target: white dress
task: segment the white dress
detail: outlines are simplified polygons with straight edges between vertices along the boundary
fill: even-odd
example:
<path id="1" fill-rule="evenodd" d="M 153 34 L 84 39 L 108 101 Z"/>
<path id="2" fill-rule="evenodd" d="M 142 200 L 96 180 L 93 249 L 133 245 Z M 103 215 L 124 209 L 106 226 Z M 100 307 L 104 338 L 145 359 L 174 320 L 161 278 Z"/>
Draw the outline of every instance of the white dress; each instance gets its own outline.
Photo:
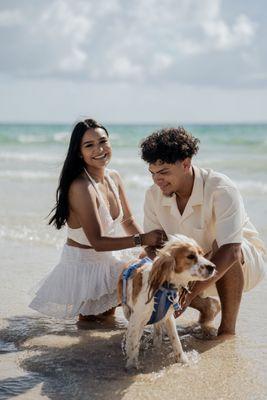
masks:
<path id="1" fill-rule="evenodd" d="M 41 282 L 29 307 L 44 314 L 58 318 L 72 318 L 76 316 L 80 313 L 84 315 L 96 315 L 104 312 L 118 305 L 117 294 L 117 284 L 118 278 L 126 262 L 134 256 L 128 251 L 117 251 L 97 252 L 92 249 L 83 249 L 65 244 L 63 250 L 59 264 Z M 109 175 L 109 171 L 107 170 L 107 178 L 117 200 L 120 208 L 120 215 L 114 220 L 113 220 L 100 192 L 98 191 L 96 183 L 89 175 L 89 177 L 98 194 L 99 204 L 99 214 L 104 235 L 114 237 L 118 231 L 122 217 L 122 210 L 117 188 L 113 180 Z M 79 235 L 84 237 L 89 242 L 85 235 L 83 230 L 79 227 Z M 78 229 L 72 230 L 68 231 L 78 231 Z"/>

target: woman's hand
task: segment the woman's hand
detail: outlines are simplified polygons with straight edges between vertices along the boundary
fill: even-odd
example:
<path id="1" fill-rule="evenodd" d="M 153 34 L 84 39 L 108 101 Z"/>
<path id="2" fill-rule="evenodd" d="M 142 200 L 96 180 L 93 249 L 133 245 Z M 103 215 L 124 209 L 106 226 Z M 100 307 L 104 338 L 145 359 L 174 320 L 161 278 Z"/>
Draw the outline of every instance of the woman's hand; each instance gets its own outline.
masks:
<path id="1" fill-rule="evenodd" d="M 161 230 L 156 230 L 143 234 L 141 234 L 141 237 L 142 245 L 156 247 L 161 247 L 165 244 L 164 243 L 166 236 L 165 232 Z"/>

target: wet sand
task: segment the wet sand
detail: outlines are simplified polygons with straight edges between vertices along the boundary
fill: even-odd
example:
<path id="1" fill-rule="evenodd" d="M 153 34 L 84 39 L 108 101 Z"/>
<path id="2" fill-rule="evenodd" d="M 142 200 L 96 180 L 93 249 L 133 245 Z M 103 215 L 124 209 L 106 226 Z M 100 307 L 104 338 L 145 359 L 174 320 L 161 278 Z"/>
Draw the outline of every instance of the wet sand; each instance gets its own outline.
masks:
<path id="1" fill-rule="evenodd" d="M 57 321 L 33 312 L 27 308 L 29 299 L 27 292 L 34 282 L 38 281 L 55 262 L 59 255 L 57 250 L 48 246 L 24 246 L 19 243 L 2 241 L 0 248 L 2 256 L 1 265 L 0 310 L 1 314 L 0 327 L 0 399 L 50 399 L 57 400 L 84 399 L 137 400 L 170 398 L 187 400 L 191 399 L 220 400 L 228 399 L 243 400 L 265 400 L 267 396 L 267 345 L 266 332 L 267 312 L 266 299 L 267 285 L 266 280 L 250 293 L 244 295 L 240 312 L 236 337 L 226 342 L 199 339 L 195 329 L 195 333 L 189 328 L 197 318 L 197 313 L 189 310 L 176 321 L 183 346 L 189 357 L 189 365 L 183 366 L 174 363 L 170 343 L 165 339 L 161 351 L 152 348 L 150 330 L 146 328 L 140 355 L 141 369 L 135 373 L 126 373 L 124 369 L 125 362 L 121 346 L 126 324 L 120 308 L 117 309 L 115 317 L 90 323 L 82 322 L 78 324 L 73 320 L 67 322 Z M 41 260 L 44 253 L 46 260 Z"/>

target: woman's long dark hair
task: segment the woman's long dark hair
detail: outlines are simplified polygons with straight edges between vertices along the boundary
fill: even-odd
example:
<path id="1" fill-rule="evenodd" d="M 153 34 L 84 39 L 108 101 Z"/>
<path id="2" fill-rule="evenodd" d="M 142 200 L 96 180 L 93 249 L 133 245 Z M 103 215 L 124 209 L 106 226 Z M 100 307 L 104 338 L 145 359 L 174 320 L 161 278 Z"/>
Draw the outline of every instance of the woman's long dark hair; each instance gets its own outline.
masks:
<path id="1" fill-rule="evenodd" d="M 87 130 L 91 128 L 102 128 L 107 134 L 109 136 L 107 129 L 93 119 L 85 119 L 85 120 L 77 123 L 74 128 L 71 135 L 69 146 L 66 158 L 63 165 L 59 180 L 59 184 L 56 193 L 56 205 L 51 211 L 49 215 L 54 212 L 48 223 L 54 225 L 58 229 L 64 226 L 69 215 L 69 209 L 68 194 L 71 183 L 82 173 L 84 167 L 84 163 L 81 157 L 80 148 L 82 138 Z"/>

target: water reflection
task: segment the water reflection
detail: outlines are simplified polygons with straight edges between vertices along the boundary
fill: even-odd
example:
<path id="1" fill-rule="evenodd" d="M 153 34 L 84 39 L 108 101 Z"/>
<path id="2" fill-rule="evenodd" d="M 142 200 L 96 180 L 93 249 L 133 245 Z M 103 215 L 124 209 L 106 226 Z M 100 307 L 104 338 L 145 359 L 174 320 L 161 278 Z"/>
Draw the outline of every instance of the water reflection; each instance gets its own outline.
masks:
<path id="1" fill-rule="evenodd" d="M 170 342 L 165 338 L 162 348 L 158 351 L 152 348 L 151 328 L 146 328 L 142 342 L 140 356 L 141 370 L 129 375 L 124 370 L 125 361 L 121 349 L 121 345 L 126 323 L 120 311 L 115 316 L 111 316 L 107 319 L 89 322 L 80 322 L 72 321 L 64 323 L 46 318 L 23 316 L 6 319 L 0 332 L 0 337 L 6 357 L 16 356 L 19 367 L 17 373 L 10 369 L 9 375 L 0 381 L 0 399 L 9 399 L 25 393 L 27 400 L 35 399 L 44 396 L 52 400 L 89 399 L 129 399 L 160 398 L 165 391 L 165 396 L 184 391 L 183 398 L 190 399 L 201 397 L 207 399 L 221 398 L 227 399 L 234 395 L 238 400 L 237 391 L 242 379 L 242 393 L 247 393 L 247 398 L 262 398 L 259 394 L 259 381 L 251 359 L 243 352 L 244 344 L 240 338 L 224 343 L 213 340 L 208 341 L 200 340 L 193 336 L 195 326 L 189 323 L 179 327 L 182 344 L 189 357 L 189 366 L 182 366 L 174 363 Z M 257 397 L 251 396 L 258 391 Z"/>

